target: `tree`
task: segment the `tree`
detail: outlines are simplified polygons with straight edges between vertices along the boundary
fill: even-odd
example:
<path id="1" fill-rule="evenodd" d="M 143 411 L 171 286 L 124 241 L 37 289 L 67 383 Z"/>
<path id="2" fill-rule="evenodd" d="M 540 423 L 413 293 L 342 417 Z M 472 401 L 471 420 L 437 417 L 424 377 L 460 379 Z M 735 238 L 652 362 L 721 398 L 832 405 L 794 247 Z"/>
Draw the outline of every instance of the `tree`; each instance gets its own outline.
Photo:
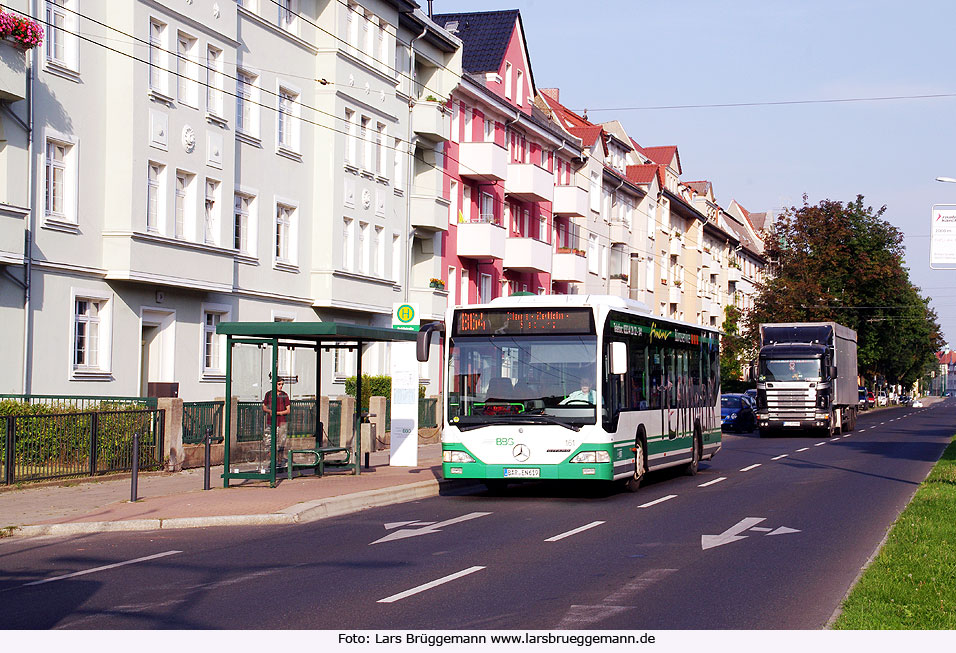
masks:
<path id="1" fill-rule="evenodd" d="M 881 376 L 891 383 L 912 384 L 935 359 L 934 352 L 944 345 L 935 313 L 909 280 L 908 270 L 903 266 L 903 233 L 882 218 L 887 207 L 876 210 L 864 205 L 862 195 L 847 204 L 827 199 L 812 207 L 804 197 L 804 206 L 789 208 L 773 226 L 768 236 L 765 254 L 769 260 L 770 276 L 759 288 L 754 307 L 745 324 L 746 337 L 754 344 L 759 340 L 758 325 L 764 322 L 835 321 L 857 331 L 859 371 L 863 376 Z"/>
<path id="2" fill-rule="evenodd" d="M 722 331 L 720 347 L 720 373 L 722 386 L 726 387 L 734 382 L 740 381 L 743 375 L 743 361 L 750 359 L 748 343 L 741 333 L 741 325 L 742 311 L 735 306 L 729 305 L 724 309 L 725 319 L 721 327 Z"/>

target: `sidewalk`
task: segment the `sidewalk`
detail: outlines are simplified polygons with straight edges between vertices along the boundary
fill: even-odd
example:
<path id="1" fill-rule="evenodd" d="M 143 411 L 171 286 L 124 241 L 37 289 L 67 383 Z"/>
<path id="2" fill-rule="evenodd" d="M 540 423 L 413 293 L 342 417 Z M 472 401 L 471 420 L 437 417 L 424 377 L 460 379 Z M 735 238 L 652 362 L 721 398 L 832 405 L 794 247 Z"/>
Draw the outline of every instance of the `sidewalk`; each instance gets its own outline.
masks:
<path id="1" fill-rule="evenodd" d="M 464 492 L 474 486 L 457 481 L 441 481 L 441 444 L 428 444 L 419 446 L 418 467 L 391 467 L 388 463 L 388 451 L 370 453 L 370 467 L 357 476 L 341 471 L 328 471 L 324 477 L 298 476 L 290 481 L 282 475 L 273 489 L 264 481 L 231 482 L 229 488 L 223 488 L 221 466 L 213 468 L 210 475 L 210 491 L 203 491 L 204 469 L 192 469 L 177 473 L 153 473 L 140 475 L 138 482 L 138 502 L 130 503 L 131 483 L 129 475 L 106 480 L 93 478 L 74 481 L 69 485 L 27 487 L 20 489 L 0 489 L 0 536 L 62 535 L 112 531 L 203 527 L 226 525 L 253 525 L 302 523 L 361 510 L 438 495 L 440 490 Z"/>

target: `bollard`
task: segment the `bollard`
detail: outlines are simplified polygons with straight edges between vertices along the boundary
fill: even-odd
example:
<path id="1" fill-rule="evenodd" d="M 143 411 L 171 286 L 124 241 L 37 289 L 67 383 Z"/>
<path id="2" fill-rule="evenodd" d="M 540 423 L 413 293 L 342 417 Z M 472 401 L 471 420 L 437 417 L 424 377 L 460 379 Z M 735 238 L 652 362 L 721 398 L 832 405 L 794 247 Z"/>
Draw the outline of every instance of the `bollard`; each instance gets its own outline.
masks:
<path id="1" fill-rule="evenodd" d="M 136 502 L 138 498 L 138 478 L 139 456 L 140 433 L 137 431 L 134 432 L 132 447 L 132 467 L 131 490 L 131 502 Z"/>
<path id="2" fill-rule="evenodd" d="M 205 438 L 205 452 L 204 475 L 204 490 L 210 490 L 211 458 L 212 425 L 206 427 Z"/>

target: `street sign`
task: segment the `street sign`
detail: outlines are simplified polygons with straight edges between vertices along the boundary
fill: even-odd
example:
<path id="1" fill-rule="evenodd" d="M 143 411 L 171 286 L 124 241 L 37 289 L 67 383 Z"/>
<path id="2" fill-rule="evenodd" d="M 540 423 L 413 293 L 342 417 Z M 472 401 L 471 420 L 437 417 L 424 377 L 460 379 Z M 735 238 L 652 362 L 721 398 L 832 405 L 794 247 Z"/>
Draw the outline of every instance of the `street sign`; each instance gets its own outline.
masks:
<path id="1" fill-rule="evenodd" d="M 930 252 L 930 269 L 956 269 L 956 205 L 934 205 L 932 214 Z"/>
<path id="2" fill-rule="evenodd" d="M 417 303 L 407 303 L 394 303 L 392 315 L 392 329 L 420 331 L 419 318 L 419 307 Z"/>

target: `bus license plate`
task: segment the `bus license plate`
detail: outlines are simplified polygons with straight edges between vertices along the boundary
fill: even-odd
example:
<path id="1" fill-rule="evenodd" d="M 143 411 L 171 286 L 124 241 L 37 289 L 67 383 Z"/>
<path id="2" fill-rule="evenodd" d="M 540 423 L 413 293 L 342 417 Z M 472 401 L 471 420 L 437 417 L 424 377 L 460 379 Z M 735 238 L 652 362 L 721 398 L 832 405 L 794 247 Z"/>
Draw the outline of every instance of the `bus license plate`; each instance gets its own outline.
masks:
<path id="1" fill-rule="evenodd" d="M 783 424 L 784 427 L 798 427 L 800 426 L 800 422 L 789 421 L 785 421 Z"/>
<path id="2" fill-rule="evenodd" d="M 517 478 L 540 478 L 540 469 L 534 468 L 504 468 L 504 477 Z"/>

